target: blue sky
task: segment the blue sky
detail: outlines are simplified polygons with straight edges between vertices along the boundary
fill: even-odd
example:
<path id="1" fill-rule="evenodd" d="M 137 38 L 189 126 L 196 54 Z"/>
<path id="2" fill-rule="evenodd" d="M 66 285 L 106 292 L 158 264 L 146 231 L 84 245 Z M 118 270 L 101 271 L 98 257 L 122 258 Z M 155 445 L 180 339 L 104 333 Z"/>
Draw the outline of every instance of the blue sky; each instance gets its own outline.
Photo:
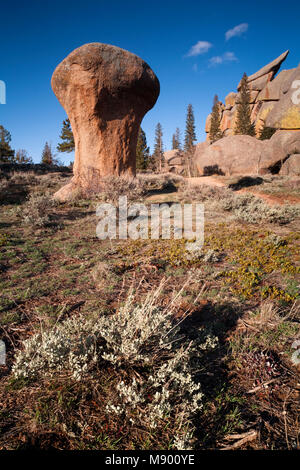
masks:
<path id="1" fill-rule="evenodd" d="M 171 138 L 177 126 L 184 135 L 186 108 L 189 103 L 193 103 L 198 143 L 205 139 L 204 125 L 206 116 L 210 112 L 213 98 L 216 93 L 222 101 L 230 91 L 234 91 L 243 73 L 251 74 L 289 48 L 291 52 L 282 68 L 292 68 L 300 63 L 300 2 L 287 0 L 215 1 L 124 0 L 46 1 L 31 0 L 17 1 L 12 0 L 1 4 L 0 55 L 0 80 L 5 81 L 7 89 L 6 105 L 0 104 L 0 123 L 11 132 L 13 149 L 24 148 L 39 163 L 44 142 L 49 141 L 56 147 L 65 113 L 51 89 L 50 82 L 52 74 L 58 63 L 77 47 L 90 42 L 100 42 L 115 45 L 133 52 L 145 60 L 153 69 L 160 80 L 161 92 L 156 105 L 144 118 L 142 126 L 146 133 L 148 144 L 153 149 L 155 124 L 161 122 L 164 133 L 163 139 L 165 150 L 171 148 Z M 65 164 L 73 159 L 73 154 L 57 154 Z"/>

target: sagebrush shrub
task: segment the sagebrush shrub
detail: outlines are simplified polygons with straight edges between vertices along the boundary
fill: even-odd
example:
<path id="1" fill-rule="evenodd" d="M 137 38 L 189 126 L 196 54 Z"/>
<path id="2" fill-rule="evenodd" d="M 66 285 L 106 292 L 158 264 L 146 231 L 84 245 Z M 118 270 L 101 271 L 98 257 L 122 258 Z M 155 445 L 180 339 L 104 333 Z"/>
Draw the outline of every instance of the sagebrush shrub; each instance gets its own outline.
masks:
<path id="1" fill-rule="evenodd" d="M 250 194 L 243 194 L 239 195 L 233 194 L 231 196 L 221 201 L 221 206 L 223 210 L 232 211 L 235 217 L 239 220 L 255 224 L 264 221 L 271 223 L 286 224 L 292 221 L 300 215 L 300 205 L 291 205 L 287 204 L 283 205 L 274 205 L 272 206 L 268 205 L 260 199 Z"/>
<path id="2" fill-rule="evenodd" d="M 107 176 L 102 179 L 99 188 L 98 197 L 102 200 L 111 202 L 116 203 L 120 196 L 127 196 L 129 201 L 138 200 L 142 198 L 147 192 L 147 184 L 141 179 L 137 178 L 133 178 L 118 176 Z"/>
<path id="3" fill-rule="evenodd" d="M 38 184 L 39 180 L 34 173 L 35 172 L 26 172 L 14 171 L 9 175 L 10 181 L 11 183 L 18 184 L 27 185 L 34 184 Z"/>
<path id="4" fill-rule="evenodd" d="M 172 188 L 176 189 L 176 185 L 181 184 L 184 180 L 183 176 L 170 173 L 165 173 L 160 175 L 154 174 L 140 174 L 136 177 L 145 184 L 147 189 L 151 190 L 152 189 L 163 190 L 167 189 Z"/>
<path id="5" fill-rule="evenodd" d="M 214 200 L 217 201 L 222 200 L 230 195 L 231 191 L 226 188 L 222 187 L 213 187 L 205 184 L 199 185 L 191 185 L 188 181 L 184 181 L 179 185 L 179 189 L 182 193 L 184 200 L 191 200 L 195 201 L 202 202 L 210 200 Z"/>
<path id="6" fill-rule="evenodd" d="M 187 434 L 193 430 L 191 419 L 202 409 L 202 397 L 201 386 L 196 379 L 196 374 L 201 366 L 203 354 L 217 346 L 217 338 L 204 330 L 193 331 L 193 339 L 186 337 L 180 327 L 180 322 L 173 319 L 177 306 L 178 294 L 172 298 L 167 306 L 161 307 L 159 300 L 163 286 L 163 282 L 155 291 L 150 292 L 142 302 L 138 302 L 136 297 L 131 290 L 125 303 L 119 309 L 116 314 L 108 316 L 103 314 L 89 319 L 83 316 L 69 318 L 48 331 L 42 331 L 23 342 L 23 349 L 17 354 L 13 368 L 14 378 L 35 378 L 67 370 L 77 380 L 83 380 L 86 374 L 92 373 L 96 366 L 103 368 L 114 368 L 120 377 L 116 394 L 104 405 L 107 415 L 121 415 L 127 425 L 156 427 L 165 419 L 171 418 L 184 423 L 177 444 L 185 442 Z M 125 375 L 119 371 L 126 371 Z"/>
<path id="7" fill-rule="evenodd" d="M 50 194 L 46 193 L 47 194 L 32 193 L 24 204 L 18 209 L 17 213 L 22 219 L 25 224 L 35 227 L 43 227 L 47 225 L 51 220 L 51 210 L 55 207 L 56 203 Z"/>
<path id="8" fill-rule="evenodd" d="M 10 186 L 10 184 L 8 180 L 4 178 L 0 180 L 0 201 L 5 200 L 6 196 Z"/>

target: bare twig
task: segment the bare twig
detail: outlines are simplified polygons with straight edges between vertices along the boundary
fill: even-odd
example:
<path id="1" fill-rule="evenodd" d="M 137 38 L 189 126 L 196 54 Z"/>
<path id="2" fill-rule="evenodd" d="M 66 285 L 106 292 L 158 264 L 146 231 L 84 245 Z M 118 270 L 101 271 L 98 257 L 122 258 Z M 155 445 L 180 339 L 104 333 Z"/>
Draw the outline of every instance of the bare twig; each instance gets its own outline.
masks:
<path id="1" fill-rule="evenodd" d="M 275 378 L 273 379 L 272 379 L 252 389 L 247 392 L 249 394 L 254 393 L 262 388 L 263 388 L 274 382 L 278 380 L 280 378 Z"/>
<path id="2" fill-rule="evenodd" d="M 256 440 L 258 436 L 258 432 L 255 430 L 251 430 L 247 432 L 242 434 L 237 434 L 229 435 L 224 439 L 230 440 L 239 439 L 238 441 L 231 445 L 222 448 L 221 450 L 230 450 L 238 448 L 245 444 L 245 443 L 250 442 Z"/>

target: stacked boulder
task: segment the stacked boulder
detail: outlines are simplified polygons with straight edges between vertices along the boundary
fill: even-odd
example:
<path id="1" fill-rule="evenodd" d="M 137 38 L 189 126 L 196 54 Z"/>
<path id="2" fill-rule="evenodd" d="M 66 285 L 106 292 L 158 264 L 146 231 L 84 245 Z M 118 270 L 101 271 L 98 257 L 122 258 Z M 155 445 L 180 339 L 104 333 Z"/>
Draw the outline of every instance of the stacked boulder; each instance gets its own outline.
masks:
<path id="1" fill-rule="evenodd" d="M 184 173 L 185 166 L 185 162 L 183 153 L 180 149 L 176 149 L 174 150 L 169 150 L 164 152 L 164 171 L 173 173 L 181 175 Z"/>
<path id="2" fill-rule="evenodd" d="M 277 58 L 254 74 L 248 77 L 248 81 L 250 92 L 251 121 L 255 124 L 255 128 L 257 136 L 259 135 L 261 130 L 264 126 L 284 130 L 300 130 L 300 92 L 296 91 L 300 89 L 300 65 L 296 68 L 288 70 L 282 70 L 276 77 L 276 75 L 290 51 L 286 51 Z M 221 110 L 222 114 L 221 123 L 221 129 L 225 136 L 233 135 L 236 121 L 237 107 L 240 97 L 240 91 L 241 83 L 240 81 L 236 93 L 232 92 L 227 95 L 225 99 L 225 104 L 221 104 Z M 207 134 L 207 141 L 210 128 L 211 115 L 209 115 L 206 121 L 205 130 Z"/>

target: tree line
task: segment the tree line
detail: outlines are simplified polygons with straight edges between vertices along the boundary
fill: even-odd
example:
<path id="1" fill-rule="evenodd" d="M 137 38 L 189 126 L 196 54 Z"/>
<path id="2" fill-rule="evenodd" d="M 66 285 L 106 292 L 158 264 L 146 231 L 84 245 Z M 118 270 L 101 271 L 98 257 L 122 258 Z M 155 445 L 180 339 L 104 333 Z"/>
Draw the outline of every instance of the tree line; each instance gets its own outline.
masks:
<path id="1" fill-rule="evenodd" d="M 136 166 L 139 171 L 148 170 L 162 172 L 164 165 L 164 155 L 163 132 L 161 123 L 157 123 L 155 130 L 154 152 L 151 156 L 150 151 L 144 130 L 140 126 L 138 135 L 136 153 Z M 23 148 L 15 152 L 11 147 L 11 134 L 4 127 L 0 125 L 0 162 L 15 163 L 32 163 L 32 159 Z M 194 115 L 192 105 L 189 104 L 187 110 L 185 135 L 183 148 L 182 149 L 181 134 L 178 127 L 172 137 L 172 149 L 183 150 L 187 155 L 192 149 L 196 140 Z M 61 153 L 69 153 L 75 150 L 75 145 L 74 138 L 69 118 L 63 121 L 60 137 L 60 141 L 55 149 Z M 59 163 L 50 143 L 46 142 L 43 149 L 40 162 L 43 164 L 52 165 Z"/>
<path id="2" fill-rule="evenodd" d="M 11 147 L 11 135 L 9 131 L 5 129 L 3 125 L 0 125 L 0 163 L 7 163 L 28 164 L 32 164 L 33 162 L 32 158 L 28 154 L 28 152 L 24 149 L 20 149 L 16 151 Z M 53 150 L 51 144 L 46 142 L 43 149 L 41 157 L 41 163 L 44 164 L 53 165 L 60 164 L 59 160 L 56 157 L 56 155 Z"/>
<path id="3" fill-rule="evenodd" d="M 139 129 L 136 152 L 136 166 L 139 171 L 150 170 L 160 172 L 163 170 L 165 163 L 164 158 L 163 129 L 160 121 L 156 126 L 155 130 L 154 151 L 151 156 L 145 132 L 141 127 Z M 183 145 L 181 141 L 181 133 L 178 127 L 172 136 L 172 149 L 179 151 L 185 162 L 187 176 L 192 176 L 194 172 L 193 161 L 193 155 L 195 147 L 196 138 L 194 113 L 192 103 L 187 106 L 186 121 Z M 250 91 L 246 72 L 242 77 L 235 123 L 234 134 L 256 136 L 254 123 L 251 124 Z M 24 149 L 20 149 L 16 151 L 11 148 L 11 134 L 0 124 L 0 162 L 19 163 L 32 163 L 32 159 Z M 212 108 L 209 137 L 211 144 L 224 137 L 224 133 L 221 129 L 222 110 L 220 102 L 217 95 L 215 95 Z M 59 153 L 72 152 L 75 148 L 74 137 L 69 119 L 64 119 L 59 142 L 56 149 Z M 41 163 L 51 165 L 60 164 L 50 143 L 46 142 L 43 149 L 41 157 Z M 275 131 L 275 129 L 263 127 L 259 136 L 260 139 L 267 139 L 271 137 Z"/>

